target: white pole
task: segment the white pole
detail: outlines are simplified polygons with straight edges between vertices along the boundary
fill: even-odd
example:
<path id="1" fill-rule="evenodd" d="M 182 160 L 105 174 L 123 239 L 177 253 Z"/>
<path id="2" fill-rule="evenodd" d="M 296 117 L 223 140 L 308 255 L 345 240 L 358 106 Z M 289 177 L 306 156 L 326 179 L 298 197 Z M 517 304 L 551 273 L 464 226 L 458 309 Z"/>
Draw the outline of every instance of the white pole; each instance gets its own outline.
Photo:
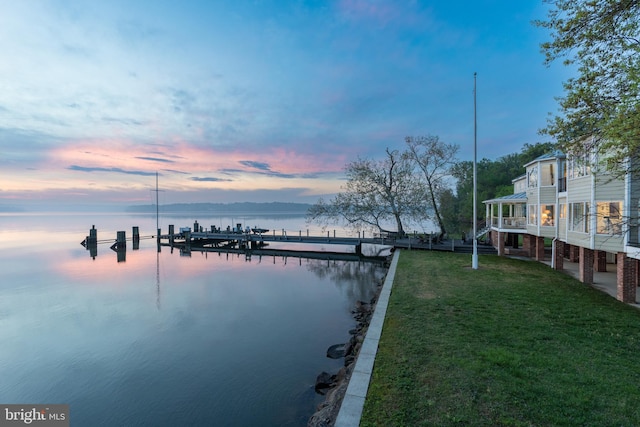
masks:
<path id="1" fill-rule="evenodd" d="M 477 125 L 476 102 L 476 81 L 477 73 L 474 71 L 474 151 L 473 174 L 473 244 L 472 265 L 472 269 L 478 269 L 477 235 L 477 200 L 476 202 L 477 194 Z"/>

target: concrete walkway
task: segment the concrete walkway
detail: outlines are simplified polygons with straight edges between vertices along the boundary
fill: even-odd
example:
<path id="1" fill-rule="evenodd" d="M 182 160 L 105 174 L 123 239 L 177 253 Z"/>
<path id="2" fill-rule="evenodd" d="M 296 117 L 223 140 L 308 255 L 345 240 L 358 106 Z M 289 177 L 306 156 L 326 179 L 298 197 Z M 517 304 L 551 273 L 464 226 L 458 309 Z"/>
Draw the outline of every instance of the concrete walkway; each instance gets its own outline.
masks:
<path id="1" fill-rule="evenodd" d="M 335 423 L 334 427 L 355 427 L 359 426 L 377 351 L 395 275 L 400 250 L 396 250 L 377 302 L 375 309 L 361 348 Z"/>
<path id="2" fill-rule="evenodd" d="M 617 299 L 617 264 L 607 263 L 606 272 L 593 272 L 593 283 L 589 285 Z M 571 262 L 564 258 L 563 263 L 563 272 L 579 280 L 580 280 L 579 267 L 579 262 Z M 640 304 L 638 301 L 640 296 L 640 292 L 636 292 L 636 303 L 628 303 L 630 305 L 640 309 Z M 550 266 L 552 262 L 545 260 L 544 263 Z"/>

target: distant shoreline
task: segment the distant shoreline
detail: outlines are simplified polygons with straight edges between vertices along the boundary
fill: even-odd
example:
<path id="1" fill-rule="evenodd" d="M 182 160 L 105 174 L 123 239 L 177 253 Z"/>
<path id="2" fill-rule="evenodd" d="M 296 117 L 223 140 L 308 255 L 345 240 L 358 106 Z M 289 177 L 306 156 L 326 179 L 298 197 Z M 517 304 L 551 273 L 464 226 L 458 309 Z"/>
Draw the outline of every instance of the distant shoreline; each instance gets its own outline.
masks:
<path id="1" fill-rule="evenodd" d="M 160 211 L 163 213 L 196 213 L 219 214 L 239 213 L 260 215 L 261 214 L 298 214 L 302 215 L 306 214 L 312 205 L 303 203 L 294 203 L 274 202 L 268 203 L 246 202 L 238 202 L 236 203 L 183 203 L 160 205 Z M 146 205 L 136 205 L 127 207 L 125 212 L 132 213 L 156 213 L 156 204 L 148 204 Z"/>

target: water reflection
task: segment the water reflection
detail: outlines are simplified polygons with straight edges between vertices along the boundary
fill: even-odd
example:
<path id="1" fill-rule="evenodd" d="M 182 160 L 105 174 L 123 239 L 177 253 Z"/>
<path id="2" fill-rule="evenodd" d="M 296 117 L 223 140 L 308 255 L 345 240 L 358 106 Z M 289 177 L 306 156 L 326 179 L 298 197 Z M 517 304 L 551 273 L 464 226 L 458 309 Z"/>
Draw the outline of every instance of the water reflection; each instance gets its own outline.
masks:
<path id="1" fill-rule="evenodd" d="M 108 248 L 111 243 L 99 243 L 93 252 L 80 246 L 76 235 L 46 236 L 53 243 L 0 249 L 0 263 L 4 272 L 0 288 L 0 395 L 5 403 L 58 402 L 70 403 L 74 425 L 148 425 L 303 426 L 321 399 L 312 390 L 318 372 L 337 372 L 343 361 L 326 359 L 327 347 L 347 340 L 355 322 L 350 313 L 356 299 L 368 300 L 386 270 L 381 264 L 332 258 L 306 258 L 289 254 L 191 252 L 188 258 L 171 249 L 158 252 L 155 239 L 140 239 L 139 250 L 128 252 L 123 263 Z M 116 236 L 115 232 L 101 232 L 101 236 Z M 39 233 L 29 234 L 33 243 Z"/>

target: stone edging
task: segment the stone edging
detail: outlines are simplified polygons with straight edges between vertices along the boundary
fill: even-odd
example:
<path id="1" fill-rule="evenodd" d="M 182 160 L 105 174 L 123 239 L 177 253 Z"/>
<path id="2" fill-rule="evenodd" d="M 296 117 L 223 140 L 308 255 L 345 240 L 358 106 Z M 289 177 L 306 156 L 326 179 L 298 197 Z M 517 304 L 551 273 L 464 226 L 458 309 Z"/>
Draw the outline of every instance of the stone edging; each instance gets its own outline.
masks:
<path id="1" fill-rule="evenodd" d="M 351 427 L 359 425 L 365 401 L 377 351 L 395 275 L 400 251 L 396 250 L 387 274 L 362 346 L 358 355 L 354 369 L 352 374 L 335 423 L 335 427 Z"/>
<path id="2" fill-rule="evenodd" d="M 384 320 L 395 273 L 399 251 L 395 251 L 383 283 L 379 285 L 375 296 L 370 304 L 358 301 L 353 312 L 358 324 L 357 328 L 349 333 L 354 333 L 349 343 L 345 344 L 345 366 L 334 376 L 324 372 L 319 376 L 315 386 L 329 387 L 325 400 L 309 420 L 307 427 L 325 427 L 337 425 L 340 414 L 347 417 L 345 421 L 340 421 L 342 427 L 358 425 L 362 411 L 371 373 Z"/>

